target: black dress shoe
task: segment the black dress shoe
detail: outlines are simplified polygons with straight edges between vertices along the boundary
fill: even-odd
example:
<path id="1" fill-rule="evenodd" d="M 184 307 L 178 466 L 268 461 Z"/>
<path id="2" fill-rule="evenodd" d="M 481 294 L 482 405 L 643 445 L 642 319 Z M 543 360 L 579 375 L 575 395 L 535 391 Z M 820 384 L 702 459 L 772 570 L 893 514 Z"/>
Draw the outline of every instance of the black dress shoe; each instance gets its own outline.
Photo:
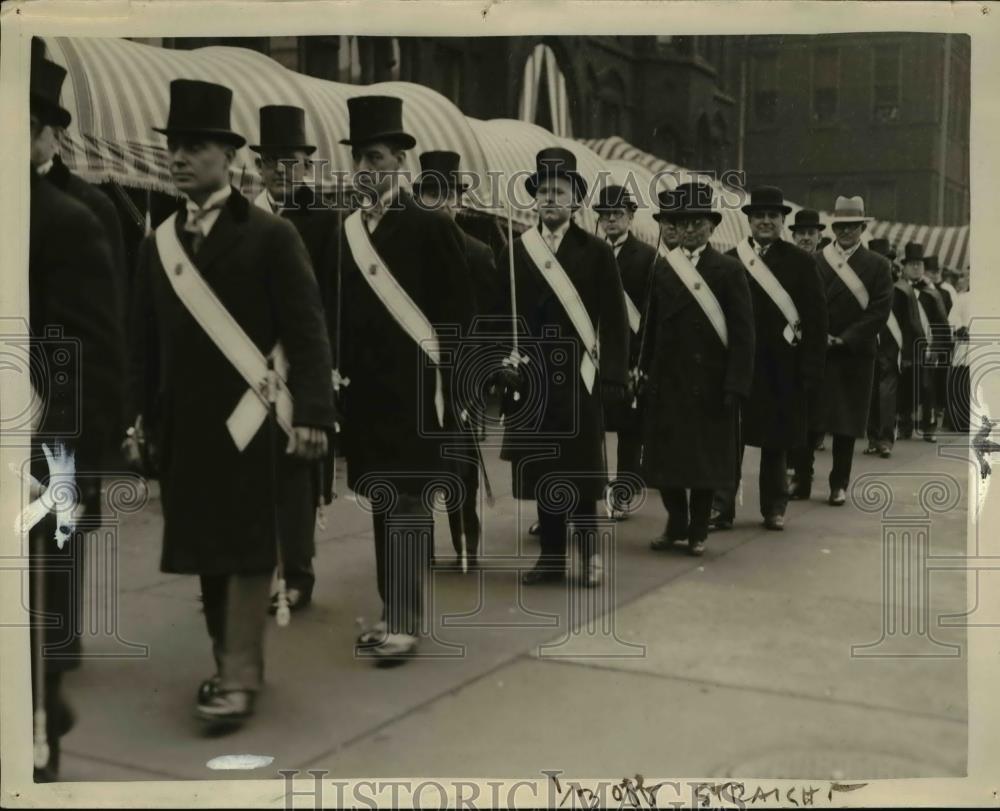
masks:
<path id="1" fill-rule="evenodd" d="M 764 525 L 768 530 L 777 531 L 783 531 L 784 527 L 784 516 L 779 514 L 774 514 L 764 519 Z"/>
<path id="2" fill-rule="evenodd" d="M 562 582 L 565 578 L 565 570 L 561 568 L 556 568 L 536 564 L 535 567 L 523 574 L 521 580 L 522 584 L 528 586 L 536 585 L 545 583 Z"/>
<path id="3" fill-rule="evenodd" d="M 846 502 L 846 490 L 843 488 L 835 488 L 831 490 L 829 498 L 829 504 L 832 506 L 843 506 Z"/>
<path id="4" fill-rule="evenodd" d="M 936 443 L 937 441 L 936 435 L 932 434 L 926 434 L 922 437 L 924 441 L 930 443 Z"/>
<path id="5" fill-rule="evenodd" d="M 676 542 L 687 540 L 687 534 L 675 537 L 665 532 L 651 541 L 649 545 L 651 550 L 660 552 L 672 550 Z"/>
<path id="6" fill-rule="evenodd" d="M 537 537 L 541 535 L 540 526 L 540 522 L 536 521 L 529 526 L 528 533 L 530 536 Z"/>
<path id="7" fill-rule="evenodd" d="M 364 649 L 370 649 L 376 647 L 384 642 L 388 633 L 386 621 L 382 620 L 377 623 L 373 626 L 363 631 L 356 639 L 356 647 Z"/>
<path id="8" fill-rule="evenodd" d="M 795 484 L 790 491 L 789 498 L 792 500 L 809 500 L 811 496 L 811 485 Z"/>
<path id="9" fill-rule="evenodd" d="M 286 596 L 288 607 L 291 612 L 295 612 L 305 608 L 311 603 L 311 594 L 302 590 L 295 588 L 288 588 L 286 591 Z M 278 594 L 273 594 L 271 600 L 269 607 L 269 614 L 274 616 L 277 612 L 278 604 Z"/>
<path id="10" fill-rule="evenodd" d="M 254 711 L 254 693 L 246 690 L 236 690 L 222 691 L 221 689 L 205 702 L 199 702 L 196 707 L 196 714 L 199 719 L 215 724 L 226 725 L 232 725 L 239 724 L 251 717 Z"/>
<path id="11" fill-rule="evenodd" d="M 724 517 L 717 511 L 713 511 L 709 519 L 708 526 L 709 531 L 722 531 L 732 529 L 733 525 L 733 519 Z"/>
<path id="12" fill-rule="evenodd" d="M 863 452 L 864 455 L 874 455 L 879 453 L 878 447 L 876 445 L 870 444 Z"/>
<path id="13" fill-rule="evenodd" d="M 703 556 L 706 542 L 705 539 L 693 539 L 689 541 L 688 553 L 693 556 Z"/>
<path id="14" fill-rule="evenodd" d="M 221 686 L 221 680 L 219 675 L 215 675 L 210 678 L 203 681 L 199 687 L 197 695 L 197 704 L 207 704 L 220 690 Z"/>

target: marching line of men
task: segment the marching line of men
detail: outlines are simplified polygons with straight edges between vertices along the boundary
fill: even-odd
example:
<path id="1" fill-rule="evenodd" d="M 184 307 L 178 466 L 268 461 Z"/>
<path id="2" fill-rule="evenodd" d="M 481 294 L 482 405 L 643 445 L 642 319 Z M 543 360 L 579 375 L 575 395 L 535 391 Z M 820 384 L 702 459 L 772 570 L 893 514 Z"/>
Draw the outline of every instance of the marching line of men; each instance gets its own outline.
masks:
<path id="1" fill-rule="evenodd" d="M 183 202 L 140 246 L 129 309 L 128 397 L 109 385 L 85 389 L 89 396 L 128 402 L 126 458 L 159 477 L 164 521 L 161 571 L 199 576 L 216 671 L 197 691 L 196 715 L 213 724 L 237 725 L 251 716 L 263 680 L 266 613 L 302 609 L 312 600 L 315 510 L 331 500 L 334 441 L 344 448 L 348 487 L 370 503 L 382 618 L 359 635 L 356 649 L 385 667 L 415 655 L 425 624 L 423 595 L 433 554 L 433 517 L 428 495 L 456 476 L 465 485 L 448 508 L 453 547 L 468 567 L 478 563 L 480 528 L 475 499 L 481 464 L 475 403 L 461 403 L 448 353 L 454 352 L 477 314 L 499 315 L 505 357 L 488 376 L 501 389 L 505 427 L 500 458 L 510 462 L 514 498 L 537 503 L 540 555 L 521 580 L 527 586 L 564 580 L 571 548 L 580 551 L 582 586 L 599 586 L 604 564 L 594 542 L 599 503 L 608 489 L 605 431 L 618 430 L 618 473 L 630 481 L 611 501 L 614 518 L 625 518 L 639 481 L 659 490 L 668 523 L 651 548 L 662 552 L 684 542 L 690 554 L 703 555 L 709 531 L 732 525 L 744 446 L 760 447 L 760 511 L 769 530 L 784 528 L 789 460 L 797 472 L 791 498 L 809 497 L 817 432 L 834 434 L 829 504 L 845 503 L 854 443 L 869 431 L 872 390 L 883 391 L 879 348 L 895 337 L 889 312 L 915 335 L 913 293 L 893 284 L 888 259 L 860 245 L 867 218 L 861 198 L 837 198 L 832 241 L 820 248 L 816 212 L 799 212 L 791 228 L 800 248 L 780 238 L 789 209 L 777 187 L 754 188 L 745 208 L 752 236 L 724 255 L 708 242 L 722 217 L 708 185 L 688 182 L 658 195 L 659 246 L 654 251 L 629 234 L 635 203 L 623 187 L 606 187 L 595 205 L 604 239 L 573 221 L 588 192 L 571 150 L 543 149 L 525 183 L 539 222 L 506 245 L 496 265 L 488 247 L 462 232 L 454 220 L 463 192 L 456 153 L 425 152 L 413 187 L 401 181 L 407 153 L 417 142 L 404 128 L 400 98 L 362 95 L 348 100 L 350 150 L 357 184 L 375 193 L 347 217 L 326 209 L 302 185 L 311 161 L 303 110 L 288 105 L 261 108 L 258 158 L 265 189 L 251 202 L 230 185 L 232 161 L 246 138 L 230 129 L 231 90 L 213 82 L 174 80 L 164 127 L 170 174 Z M 62 76 L 48 67 L 32 71 L 32 137 L 40 152 L 46 126 L 66 126 L 68 115 L 58 102 Z M 35 257 L 35 206 L 42 175 L 32 171 L 32 333 L 41 296 L 64 294 L 33 280 L 56 274 Z M 87 295 L 107 308 L 89 324 L 115 321 L 103 336 L 85 334 L 85 353 L 113 339 L 120 352 L 118 297 Z M 99 235 L 104 282 L 113 288 L 120 276 L 107 230 L 91 217 L 86 232 Z M 887 432 L 879 398 L 876 431 Z"/>

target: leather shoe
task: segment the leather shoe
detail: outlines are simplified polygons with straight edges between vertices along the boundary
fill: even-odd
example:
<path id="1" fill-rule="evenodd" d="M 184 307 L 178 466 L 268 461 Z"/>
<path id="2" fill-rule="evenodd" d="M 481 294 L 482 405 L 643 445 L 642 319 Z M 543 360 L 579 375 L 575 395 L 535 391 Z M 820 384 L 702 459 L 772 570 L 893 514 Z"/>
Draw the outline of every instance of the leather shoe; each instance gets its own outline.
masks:
<path id="1" fill-rule="evenodd" d="M 311 602 L 311 595 L 297 588 L 289 588 L 285 590 L 288 607 L 291 612 L 295 612 L 308 606 Z M 271 598 L 271 602 L 269 608 L 269 615 L 275 615 L 278 607 L 278 595 L 274 594 Z"/>
<path id="2" fill-rule="evenodd" d="M 215 723 L 232 724 L 238 724 L 252 716 L 254 709 L 254 693 L 246 690 L 234 690 L 224 691 L 220 689 L 205 702 L 199 702 L 196 708 L 196 714 L 202 720 Z"/>
<path id="3" fill-rule="evenodd" d="M 704 553 L 706 543 L 704 539 L 700 539 L 696 540 L 689 540 L 688 553 L 693 556 L 702 556 Z"/>
<path id="4" fill-rule="evenodd" d="M 370 652 L 377 660 L 376 664 L 380 667 L 390 667 L 402 664 L 409 659 L 416 653 L 419 641 L 417 637 L 410 634 L 388 633 L 380 644 L 372 648 Z"/>
<path id="5" fill-rule="evenodd" d="M 831 492 L 829 498 L 829 504 L 832 506 L 843 506 L 846 502 L 846 490 L 843 488 L 834 488 Z"/>
<path id="6" fill-rule="evenodd" d="M 528 530 L 528 534 L 531 536 L 536 537 L 540 536 L 540 522 L 536 521 L 537 522 L 532 523 Z"/>
<path id="7" fill-rule="evenodd" d="M 874 455 L 880 452 L 877 446 L 871 443 L 863 452 L 864 455 Z"/>
<path id="8" fill-rule="evenodd" d="M 809 500 L 811 496 L 811 485 L 796 484 L 790 489 L 789 498 L 792 500 Z"/>
<path id="9" fill-rule="evenodd" d="M 784 516 L 780 514 L 774 514 L 764 519 L 764 525 L 768 530 L 777 531 L 783 531 L 784 527 Z"/>
<path id="10" fill-rule="evenodd" d="M 221 679 L 219 675 L 215 675 L 210 678 L 203 681 L 199 687 L 197 698 L 198 705 L 208 703 L 212 698 L 220 692 L 221 686 Z"/>
<path id="11" fill-rule="evenodd" d="M 388 633 L 386 621 L 382 620 L 370 628 L 363 631 L 356 639 L 356 645 L 360 648 L 373 648 L 381 644 L 385 639 Z"/>
<path id="12" fill-rule="evenodd" d="M 926 434 L 922 437 L 924 441 L 930 443 L 936 443 L 938 438 L 933 434 Z"/>
<path id="13" fill-rule="evenodd" d="M 709 519 L 708 526 L 709 531 L 722 531 L 732 529 L 733 525 L 733 520 L 724 518 L 718 511 L 713 511 Z"/>
<path id="14" fill-rule="evenodd" d="M 552 582 L 562 582 L 565 578 L 565 573 L 564 569 L 554 568 L 540 564 L 536 564 L 533 568 L 522 575 L 521 581 L 523 585 L 529 586 Z"/>
<path id="15" fill-rule="evenodd" d="M 889 459 L 891 456 L 891 449 L 888 445 L 884 444 L 879 447 L 879 454 L 882 459 Z"/>

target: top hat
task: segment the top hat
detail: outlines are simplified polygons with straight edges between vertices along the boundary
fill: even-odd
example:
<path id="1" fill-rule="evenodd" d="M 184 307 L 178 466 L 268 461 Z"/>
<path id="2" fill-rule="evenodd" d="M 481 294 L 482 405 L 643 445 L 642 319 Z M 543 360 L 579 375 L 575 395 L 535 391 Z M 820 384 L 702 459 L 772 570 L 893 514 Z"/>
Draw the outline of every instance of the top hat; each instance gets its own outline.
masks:
<path id="1" fill-rule="evenodd" d="M 570 150 L 559 147 L 541 149 L 536 156 L 536 172 L 526 179 L 525 184 L 526 190 L 534 198 L 541 179 L 562 177 L 570 180 L 579 198 L 583 198 L 586 194 L 587 188 L 586 180 L 576 171 L 577 161 L 575 154 Z"/>
<path id="2" fill-rule="evenodd" d="M 35 46 L 33 41 L 30 87 L 30 107 L 44 125 L 51 125 L 65 128 L 72 122 L 72 115 L 60 105 L 61 88 L 67 72 L 63 67 L 43 57 L 44 45 Z"/>
<path id="3" fill-rule="evenodd" d="M 382 141 L 398 143 L 402 149 L 410 149 L 416 145 L 415 138 L 404 131 L 402 123 L 402 99 L 397 97 L 368 95 L 354 97 L 347 100 L 349 115 L 349 138 L 339 140 L 344 145 L 355 146 Z"/>
<path id="4" fill-rule="evenodd" d="M 748 215 L 756 211 L 767 210 L 780 210 L 785 217 L 792 212 L 792 208 L 784 203 L 782 190 L 774 186 L 760 186 L 751 190 L 749 202 L 740 209 Z"/>
<path id="5" fill-rule="evenodd" d="M 793 232 L 798 229 L 810 228 L 814 228 L 820 231 L 825 230 L 826 225 L 820 222 L 819 213 L 811 209 L 801 209 L 795 213 L 794 223 L 788 226 L 789 230 Z"/>
<path id="6" fill-rule="evenodd" d="M 229 88 L 221 85 L 198 80 L 177 79 L 170 82 L 170 103 L 167 124 L 163 127 L 153 127 L 154 131 L 170 136 L 200 136 L 230 144 L 238 148 L 246 143 L 245 138 L 231 130 L 230 115 L 233 94 Z"/>
<path id="7" fill-rule="evenodd" d="M 917 261 L 925 262 L 926 261 L 924 256 L 923 245 L 916 242 L 908 242 L 904 247 L 904 262 Z"/>
<path id="8" fill-rule="evenodd" d="M 891 260 L 896 259 L 897 255 L 896 251 L 890 244 L 888 239 L 882 238 L 874 238 L 869 241 L 868 249 L 881 255 Z"/>
<path id="9" fill-rule="evenodd" d="M 702 183 L 692 182 L 680 184 L 673 190 L 666 190 L 659 193 L 658 200 L 661 210 L 653 216 L 657 221 L 668 218 L 705 216 L 710 219 L 717 225 L 722 219 L 722 214 L 712 209 L 712 201 L 713 193 L 711 185 Z"/>
<path id="10" fill-rule="evenodd" d="M 848 198 L 844 196 L 838 196 L 835 205 L 835 209 L 831 218 L 831 224 L 846 223 L 865 223 L 873 221 L 873 218 L 865 215 L 863 198 L 859 196 Z"/>
<path id="11" fill-rule="evenodd" d="M 601 189 L 597 201 L 593 204 L 593 209 L 598 212 L 623 209 L 634 213 L 638 206 L 629 191 L 622 186 L 618 185 L 609 185 Z"/>
<path id="12" fill-rule="evenodd" d="M 940 270 L 938 262 L 938 257 L 935 255 L 929 255 L 924 257 L 924 267 L 926 271 L 936 272 Z"/>
<path id="13" fill-rule="evenodd" d="M 260 108 L 260 144 L 252 145 L 248 147 L 255 152 L 284 152 L 301 150 L 309 154 L 315 151 L 316 146 L 308 142 L 305 131 L 305 113 L 302 108 L 283 105 L 269 105 Z"/>
<path id="14" fill-rule="evenodd" d="M 457 152 L 436 150 L 421 153 L 419 157 L 421 173 L 412 184 L 413 191 L 419 193 L 421 186 L 431 189 L 457 190 L 460 194 L 466 190 L 469 184 L 461 183 L 457 178 L 460 162 L 460 156 Z"/>

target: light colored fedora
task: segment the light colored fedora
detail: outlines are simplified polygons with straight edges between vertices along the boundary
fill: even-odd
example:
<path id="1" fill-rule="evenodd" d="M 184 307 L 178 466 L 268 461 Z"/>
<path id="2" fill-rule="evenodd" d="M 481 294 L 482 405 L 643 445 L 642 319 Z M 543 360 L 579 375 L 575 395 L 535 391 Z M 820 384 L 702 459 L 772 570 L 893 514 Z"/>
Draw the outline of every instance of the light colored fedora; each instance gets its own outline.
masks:
<path id="1" fill-rule="evenodd" d="M 831 216 L 830 221 L 831 225 L 839 223 L 865 223 L 873 221 L 874 218 L 865 216 L 865 211 L 863 198 L 859 196 L 850 197 L 838 196 L 836 200 L 834 212 Z"/>

